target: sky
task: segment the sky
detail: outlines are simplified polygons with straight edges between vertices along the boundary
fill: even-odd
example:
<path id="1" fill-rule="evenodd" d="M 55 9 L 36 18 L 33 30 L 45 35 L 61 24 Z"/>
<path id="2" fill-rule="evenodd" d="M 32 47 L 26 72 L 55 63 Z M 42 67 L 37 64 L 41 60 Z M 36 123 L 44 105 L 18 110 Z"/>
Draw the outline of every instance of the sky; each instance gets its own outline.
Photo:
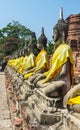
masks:
<path id="1" fill-rule="evenodd" d="M 53 30 L 54 25 L 57 23 L 59 16 L 59 12 L 61 7 L 63 7 L 63 16 L 65 20 L 69 15 L 74 14 L 79 14 L 80 12 L 80 0 L 0 0 L 0 29 L 1 29 L 6 26 L 7 26 L 7 24 L 13 21 L 19 21 L 19 23 L 25 26 L 31 30 L 32 31 L 36 33 L 36 37 L 38 38 L 40 36 L 41 32 L 41 28 L 44 27 L 44 31 L 46 36 L 48 40 L 52 40 Z"/>

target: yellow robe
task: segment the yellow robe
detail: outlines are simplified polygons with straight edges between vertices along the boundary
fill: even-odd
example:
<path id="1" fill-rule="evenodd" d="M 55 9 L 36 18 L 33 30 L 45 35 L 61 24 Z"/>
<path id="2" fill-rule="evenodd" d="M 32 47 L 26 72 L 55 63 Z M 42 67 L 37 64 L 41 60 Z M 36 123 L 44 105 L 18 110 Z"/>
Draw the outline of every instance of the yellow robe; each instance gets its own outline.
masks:
<path id="1" fill-rule="evenodd" d="M 21 68 L 20 66 L 19 73 L 22 74 L 23 72 L 23 71 L 27 70 L 35 66 L 35 55 L 31 53 L 30 55 L 25 58 L 23 62 Z"/>
<path id="2" fill-rule="evenodd" d="M 12 66 L 15 62 L 16 60 L 15 59 L 11 59 L 10 61 L 9 59 L 7 65 L 10 66 Z"/>
<path id="3" fill-rule="evenodd" d="M 49 60 L 47 52 L 44 50 L 42 50 L 37 56 L 35 62 L 36 66 L 34 71 L 31 73 L 26 74 L 24 75 L 24 79 L 28 78 L 30 76 L 35 73 L 42 68 L 45 68 L 47 71 L 49 68 Z"/>
<path id="4" fill-rule="evenodd" d="M 55 51 L 53 55 L 52 62 L 52 66 L 50 70 L 44 73 L 46 77 L 43 81 L 42 83 L 44 83 L 50 80 L 51 79 L 52 79 L 60 72 L 63 65 L 63 64 L 67 62 L 68 58 L 69 58 L 72 68 L 71 66 L 71 75 L 73 79 L 73 64 L 72 51 L 70 47 L 70 46 L 65 43 L 63 43 L 60 45 L 59 46 Z"/>
<path id="5" fill-rule="evenodd" d="M 16 70 L 18 70 L 21 65 L 21 64 L 23 61 L 24 57 L 23 56 L 19 58 L 18 61 L 19 62 L 15 62 L 17 63 L 13 65 L 13 68 Z"/>
<path id="6" fill-rule="evenodd" d="M 23 59 L 23 63 L 22 61 L 21 64 L 19 68 L 18 67 L 18 72 L 21 74 L 24 68 L 25 62 L 27 61 L 28 57 L 29 56 L 25 56 Z"/>
<path id="7" fill-rule="evenodd" d="M 7 64 L 11 67 L 14 68 L 18 63 L 20 59 L 21 58 L 15 58 L 17 59 L 13 59 L 9 60 Z"/>
<path id="8" fill-rule="evenodd" d="M 80 104 L 80 96 L 76 96 L 78 97 L 74 97 L 68 100 L 67 103 L 69 105 Z"/>

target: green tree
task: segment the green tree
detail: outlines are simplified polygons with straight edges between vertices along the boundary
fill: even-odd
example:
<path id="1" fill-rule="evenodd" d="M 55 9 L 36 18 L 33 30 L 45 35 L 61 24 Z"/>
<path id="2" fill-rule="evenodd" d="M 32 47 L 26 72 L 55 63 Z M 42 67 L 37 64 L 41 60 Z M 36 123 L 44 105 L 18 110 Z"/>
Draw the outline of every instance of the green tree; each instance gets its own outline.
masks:
<path id="1" fill-rule="evenodd" d="M 46 47 L 48 54 L 53 54 L 54 50 L 54 46 L 53 41 L 48 41 L 47 48 Z"/>
<path id="2" fill-rule="evenodd" d="M 0 46 L 4 45 L 3 46 L 4 50 L 4 54 L 7 55 L 9 55 L 18 49 L 23 47 L 25 43 L 28 44 L 30 37 L 30 36 L 32 32 L 32 31 L 23 25 L 18 22 L 20 21 L 12 21 L 12 24 L 11 22 L 5 27 L 0 30 Z"/>
<path id="3" fill-rule="evenodd" d="M 13 21 L 11 24 L 11 22 L 5 27 L 1 30 L 3 36 L 6 37 L 4 36 L 9 37 L 20 38 L 24 38 L 25 40 L 28 39 L 28 38 L 31 34 L 32 30 L 31 32 L 30 29 L 29 29 L 23 25 L 18 22 L 20 21 Z"/>

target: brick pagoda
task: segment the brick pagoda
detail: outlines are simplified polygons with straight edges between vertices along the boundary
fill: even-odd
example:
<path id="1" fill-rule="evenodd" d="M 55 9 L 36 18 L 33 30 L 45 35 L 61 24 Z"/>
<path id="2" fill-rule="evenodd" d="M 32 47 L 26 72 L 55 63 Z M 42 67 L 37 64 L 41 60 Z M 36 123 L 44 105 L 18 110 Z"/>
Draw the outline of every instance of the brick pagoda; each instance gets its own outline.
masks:
<path id="1" fill-rule="evenodd" d="M 80 14 L 73 14 L 75 15 L 70 15 L 66 20 L 66 21 L 68 24 L 68 33 L 67 40 L 69 44 L 72 48 L 73 52 L 74 64 L 74 72 L 76 79 L 77 77 L 76 81 L 77 79 L 79 83 L 80 81 Z"/>

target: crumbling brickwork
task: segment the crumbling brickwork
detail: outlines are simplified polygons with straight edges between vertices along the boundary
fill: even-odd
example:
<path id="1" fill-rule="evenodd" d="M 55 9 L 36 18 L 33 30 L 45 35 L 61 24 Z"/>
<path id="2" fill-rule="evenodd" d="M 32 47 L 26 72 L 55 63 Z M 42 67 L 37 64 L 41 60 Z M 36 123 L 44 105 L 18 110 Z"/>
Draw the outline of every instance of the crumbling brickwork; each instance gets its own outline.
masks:
<path id="1" fill-rule="evenodd" d="M 74 15 L 70 15 L 66 20 L 66 21 L 68 24 L 68 32 L 67 41 L 72 48 L 73 52 L 74 64 L 74 72 L 76 78 L 77 76 L 76 82 L 78 78 L 78 82 L 79 82 L 80 74 L 80 14 L 76 14 Z"/>

